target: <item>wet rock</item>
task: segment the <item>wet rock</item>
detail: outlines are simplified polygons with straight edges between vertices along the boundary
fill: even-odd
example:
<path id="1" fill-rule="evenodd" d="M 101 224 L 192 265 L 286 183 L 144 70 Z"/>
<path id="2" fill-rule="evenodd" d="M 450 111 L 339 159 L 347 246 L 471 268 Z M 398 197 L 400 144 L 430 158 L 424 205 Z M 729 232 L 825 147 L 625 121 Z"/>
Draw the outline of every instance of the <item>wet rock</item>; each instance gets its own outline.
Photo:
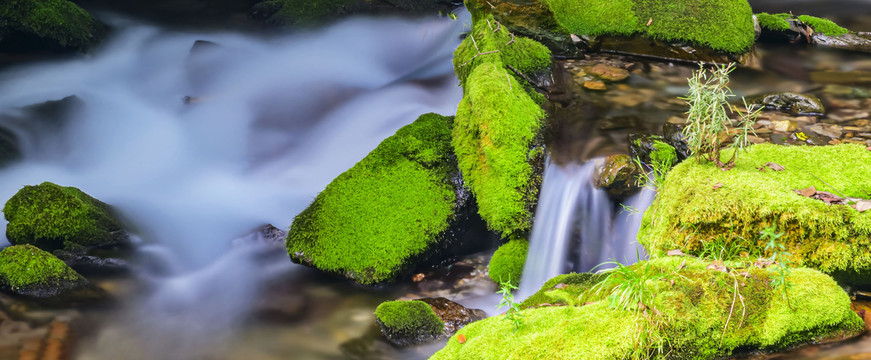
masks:
<path id="1" fill-rule="evenodd" d="M 77 272 L 84 274 L 105 275 L 109 276 L 116 275 L 121 275 L 130 273 L 130 264 L 124 260 L 116 258 L 104 258 L 96 256 L 82 254 L 69 251 L 58 250 L 54 252 L 54 255 L 64 262 L 68 266 Z"/>
<path id="2" fill-rule="evenodd" d="M 835 125 L 831 125 L 827 126 L 821 125 L 812 125 L 808 127 L 808 129 L 818 134 L 832 138 L 840 138 L 843 133 L 841 128 Z"/>
<path id="3" fill-rule="evenodd" d="M 0 168 L 18 160 L 22 157 L 21 150 L 20 151 L 18 140 L 14 133 L 7 129 L 0 127 Z"/>
<path id="4" fill-rule="evenodd" d="M 440 296 L 439 298 L 423 298 L 419 299 L 432 307 L 437 316 L 443 321 L 445 325 L 443 334 L 447 337 L 451 336 L 464 326 L 472 322 L 486 318 L 487 314 L 483 310 L 477 309 L 469 309 L 455 302 Z"/>
<path id="5" fill-rule="evenodd" d="M 582 84 L 585 89 L 599 91 L 603 91 L 607 89 L 607 87 L 603 82 L 599 81 L 586 81 Z"/>
<path id="6" fill-rule="evenodd" d="M 40 302 L 48 305 L 65 306 L 98 300 L 104 298 L 104 293 L 89 282 L 83 277 L 54 256 L 31 245 L 17 245 L 3 249 L 0 253 L 0 291 Z"/>
<path id="7" fill-rule="evenodd" d="M 665 145 L 666 147 L 670 147 L 663 136 L 643 132 L 631 133 L 628 136 L 630 153 L 632 157 L 638 159 L 645 164 L 649 164 L 651 160 L 650 155 L 659 148 L 656 146 Z"/>
<path id="8" fill-rule="evenodd" d="M 612 198 L 619 199 L 624 199 L 637 192 L 640 188 L 637 183 L 637 178 L 640 173 L 637 167 L 632 161 L 629 155 L 621 154 L 607 156 L 595 179 L 594 183 L 596 187 L 605 189 Z"/>
<path id="9" fill-rule="evenodd" d="M 621 36 L 600 36 L 589 42 L 591 45 L 589 50 L 626 54 L 640 55 L 667 61 L 678 61 L 724 63 L 738 62 L 743 64 L 751 60 L 749 56 L 728 55 L 705 47 L 695 47 L 687 43 L 673 42 L 667 42 L 640 36 L 625 37 Z"/>
<path id="10" fill-rule="evenodd" d="M 387 339 L 398 346 L 405 346 L 430 342 L 437 339 L 449 337 L 464 326 L 472 322 L 486 318 L 487 314 L 483 311 L 478 309 L 469 309 L 457 303 L 442 297 L 437 298 L 424 298 L 407 301 L 391 301 L 380 304 L 376 312 L 376 322 Z M 403 319 L 396 318 L 403 315 Z"/>
<path id="11" fill-rule="evenodd" d="M 668 144 L 675 148 L 679 161 L 683 161 L 690 156 L 686 138 L 683 133 L 684 126 L 683 125 L 670 122 L 665 122 L 662 127 L 662 131 L 663 137 Z"/>
<path id="12" fill-rule="evenodd" d="M 859 35 L 855 33 L 849 33 L 837 36 L 829 36 L 817 31 L 812 36 L 813 41 L 816 45 L 859 52 L 871 53 L 871 39 Z"/>
<path id="13" fill-rule="evenodd" d="M 19 0 L 0 2 L 0 12 L 3 16 L 0 26 L 0 54 L 6 53 L 21 54 L 46 53 L 56 53 L 74 51 L 86 51 L 97 43 L 107 32 L 106 25 L 98 21 L 86 11 L 70 1 Z"/>
<path id="14" fill-rule="evenodd" d="M 5 151 L 7 157 L 14 160 L 25 156 L 40 159 L 54 159 L 68 154 L 68 138 L 61 135 L 63 131 L 70 122 L 71 115 L 85 105 L 77 96 L 69 96 L 59 100 L 48 101 L 18 108 L 12 111 L 0 115 L 0 166 L 2 166 Z M 23 148 L 21 144 L 28 144 L 27 149 Z"/>
<path id="15" fill-rule="evenodd" d="M 588 73 L 604 81 L 610 82 L 614 82 L 621 81 L 625 79 L 630 75 L 629 71 L 624 69 L 604 63 L 600 63 L 586 69 Z"/>
<path id="16" fill-rule="evenodd" d="M 750 104 L 758 105 L 768 109 L 773 109 L 785 111 L 795 115 L 821 115 L 826 112 L 820 100 L 815 96 L 808 94 L 799 94 L 787 92 L 775 93 L 758 96 L 750 100 Z"/>
<path id="17" fill-rule="evenodd" d="M 768 127 L 772 130 L 782 132 L 791 132 L 797 130 L 797 126 L 796 123 L 790 120 L 780 120 L 776 121 L 772 121 Z"/>
<path id="18" fill-rule="evenodd" d="M 548 47 L 555 55 L 567 57 L 575 57 L 580 54 L 580 50 L 573 39 L 573 35 L 566 31 L 554 21 L 553 15 L 549 8 L 539 0 L 518 1 L 504 0 L 470 0 L 465 2 L 466 7 L 472 12 L 482 12 L 491 13 L 497 21 L 517 35 L 534 39 Z M 582 41 L 576 35 L 577 41 Z"/>

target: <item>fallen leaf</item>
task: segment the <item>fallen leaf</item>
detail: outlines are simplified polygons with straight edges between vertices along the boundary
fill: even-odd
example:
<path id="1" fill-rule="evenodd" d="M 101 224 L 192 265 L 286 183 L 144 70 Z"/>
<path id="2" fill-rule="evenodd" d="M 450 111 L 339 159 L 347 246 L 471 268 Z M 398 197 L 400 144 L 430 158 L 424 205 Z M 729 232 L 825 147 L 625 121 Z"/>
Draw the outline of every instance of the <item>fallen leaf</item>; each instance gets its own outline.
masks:
<path id="1" fill-rule="evenodd" d="M 823 191 L 817 191 L 812 197 L 816 199 L 822 200 L 828 204 L 840 204 L 844 202 L 844 199 L 832 193 Z"/>
<path id="2" fill-rule="evenodd" d="M 816 190 L 814 186 L 811 186 L 807 188 L 794 190 L 797 193 L 805 197 L 811 197 L 815 195 L 817 191 Z"/>
<path id="3" fill-rule="evenodd" d="M 862 200 L 857 202 L 853 205 L 859 212 L 863 212 L 867 210 L 871 210 L 871 200 Z"/>
<path id="4" fill-rule="evenodd" d="M 553 287 L 556 289 L 562 289 L 567 287 L 568 285 L 564 283 L 560 283 L 556 285 Z"/>
<path id="5" fill-rule="evenodd" d="M 651 18 L 650 17 L 646 25 L 647 26 L 649 27 L 652 23 L 653 19 Z"/>
<path id="6" fill-rule="evenodd" d="M 667 251 L 667 256 L 685 256 L 686 254 L 682 252 L 682 251 L 678 249 L 673 249 L 675 250 L 671 250 Z"/>
<path id="7" fill-rule="evenodd" d="M 683 260 L 681 264 L 678 266 L 678 270 L 682 270 L 682 269 L 686 268 L 686 260 Z"/>
<path id="8" fill-rule="evenodd" d="M 867 150 L 871 151 L 871 146 L 867 147 L 866 146 L 866 150 Z"/>
<path id="9" fill-rule="evenodd" d="M 675 285 L 675 282 L 672 278 L 670 281 L 670 285 L 673 286 Z"/>
<path id="10" fill-rule="evenodd" d="M 759 268 L 765 268 L 772 265 L 775 262 L 768 260 L 762 259 L 758 259 L 753 265 Z"/>
<path id="11" fill-rule="evenodd" d="M 724 272 L 728 272 L 728 270 L 721 260 L 716 260 L 707 266 L 707 269 L 719 271 Z"/>
<path id="12" fill-rule="evenodd" d="M 466 338 L 464 334 L 459 334 L 458 333 L 457 338 L 458 343 L 463 344 L 466 342 Z"/>
<path id="13" fill-rule="evenodd" d="M 766 166 L 771 169 L 775 171 L 781 171 L 785 170 L 785 167 L 776 163 L 772 162 L 767 162 L 767 163 L 763 165 Z"/>
<path id="14" fill-rule="evenodd" d="M 719 183 L 714 184 L 712 187 L 713 190 L 716 190 L 722 187 L 724 184 L 717 182 Z"/>

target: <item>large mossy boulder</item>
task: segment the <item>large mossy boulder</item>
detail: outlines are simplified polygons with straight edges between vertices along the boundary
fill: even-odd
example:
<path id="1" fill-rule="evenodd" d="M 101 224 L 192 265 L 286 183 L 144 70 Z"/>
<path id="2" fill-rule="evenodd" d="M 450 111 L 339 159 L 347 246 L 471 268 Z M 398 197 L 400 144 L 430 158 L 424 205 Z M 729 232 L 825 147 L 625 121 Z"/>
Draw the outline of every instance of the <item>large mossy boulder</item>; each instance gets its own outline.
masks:
<path id="1" fill-rule="evenodd" d="M 95 44 L 105 33 L 106 27 L 86 11 L 70 1 L 64 0 L 4 0 L 0 5 L 0 52 L 21 52 L 75 50 L 82 51 L 86 50 Z"/>
<path id="2" fill-rule="evenodd" d="M 551 9 L 557 22 L 573 34 L 598 36 L 603 35 L 618 35 L 622 36 L 643 35 L 657 40 L 690 42 L 695 45 L 702 45 L 721 52 L 734 54 L 748 52 L 755 42 L 755 30 L 752 10 L 747 0 L 553 0 L 542 0 Z"/>
<path id="3" fill-rule="evenodd" d="M 519 313 L 521 323 L 517 327 L 502 314 L 463 327 L 432 359 L 599 359 L 662 358 L 713 359 L 744 351 L 777 350 L 826 338 L 858 335 L 864 330 L 864 322 L 851 310 L 849 296 L 828 276 L 812 269 L 794 268 L 785 280 L 792 286 L 772 287 L 772 280 L 780 274 L 773 268 L 762 269 L 753 266 L 723 270 L 710 268 L 708 261 L 683 257 L 668 257 L 643 262 L 601 275 L 568 275 L 548 282 Z M 630 303 L 629 307 L 614 306 L 621 297 L 631 297 L 642 293 L 644 297 L 641 305 Z M 594 285 L 598 280 L 613 276 L 613 281 Z"/>
<path id="4" fill-rule="evenodd" d="M 3 249 L 0 253 L 0 290 L 7 293 L 42 302 L 60 305 L 69 305 L 79 302 L 98 299 L 102 296 L 102 292 L 95 288 L 83 277 L 68 266 L 64 262 L 50 254 L 32 245 L 17 245 Z"/>
<path id="5" fill-rule="evenodd" d="M 529 249 L 529 241 L 522 239 L 516 239 L 508 242 L 499 247 L 495 252 L 492 257 L 488 267 L 488 273 L 490 278 L 498 284 L 508 283 L 516 287 L 519 285 Z"/>
<path id="6" fill-rule="evenodd" d="M 685 160 L 671 170 L 651 207 L 645 212 L 638 239 L 652 256 L 659 256 L 672 249 L 680 249 L 687 253 L 699 253 L 711 242 L 720 242 L 726 246 L 765 247 L 758 235 L 763 229 L 774 226 L 785 233 L 779 240 L 792 255 L 792 260 L 798 265 L 816 268 L 847 284 L 871 286 L 871 262 L 867 248 L 871 240 L 871 211 L 860 212 L 848 205 L 830 205 L 821 200 L 802 196 L 795 191 L 813 186 L 817 189 L 856 198 L 868 198 L 871 190 L 871 153 L 864 146 L 852 144 L 816 147 L 794 147 L 759 143 L 740 155 L 733 169 L 724 171 L 709 163 Z M 770 162 L 781 165 L 786 170 L 776 172 L 764 165 Z"/>
<path id="7" fill-rule="evenodd" d="M 453 130 L 452 144 L 467 185 L 476 196 L 479 212 L 489 229 L 502 233 L 503 238 L 522 237 L 531 227 L 532 215 L 541 181 L 543 153 L 538 147 L 545 114 L 538 103 L 545 100 L 514 71 L 528 75 L 546 70 L 550 67 L 550 52 L 542 45 L 530 39 L 511 35 L 504 26 L 495 25 L 492 15 L 475 12 L 473 29 L 454 53 L 454 69 L 464 89 L 464 96 L 459 104 Z"/>
<path id="8" fill-rule="evenodd" d="M 296 216 L 288 232 L 286 246 L 293 261 L 342 275 L 361 284 L 375 284 L 393 281 L 421 264 L 422 259 L 438 257 L 439 251 L 458 247 L 454 242 L 462 230 L 448 231 L 455 222 L 462 221 L 471 201 L 464 192 L 450 143 L 453 118 L 427 113 L 385 140 L 373 151 L 353 167 L 333 180 L 306 209 Z"/>
<path id="9" fill-rule="evenodd" d="M 48 251 L 63 249 L 78 251 L 87 248 L 123 245 L 128 242 L 128 235 L 108 205 L 88 195 L 75 187 L 63 187 L 50 182 L 46 182 L 33 186 L 25 186 L 6 202 L 3 211 L 7 221 L 6 236 L 11 244 L 31 244 Z"/>

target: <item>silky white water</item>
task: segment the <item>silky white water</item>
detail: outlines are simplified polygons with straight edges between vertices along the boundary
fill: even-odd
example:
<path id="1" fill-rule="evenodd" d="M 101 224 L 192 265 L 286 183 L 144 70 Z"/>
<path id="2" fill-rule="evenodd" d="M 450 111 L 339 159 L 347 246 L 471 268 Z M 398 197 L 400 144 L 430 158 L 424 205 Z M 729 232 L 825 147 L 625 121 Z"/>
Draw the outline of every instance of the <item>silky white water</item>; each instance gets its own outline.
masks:
<path id="1" fill-rule="evenodd" d="M 443 17 L 411 20 L 356 18 L 313 32 L 265 39 L 234 34 L 169 32 L 150 26 L 118 22 L 115 36 L 89 57 L 22 66 L 0 72 L 0 114 L 22 117 L 20 107 L 74 95 L 81 100 L 54 135 L 12 122 L 0 124 L 13 129 L 23 146 L 24 161 L 0 170 L 0 199 L 7 199 L 23 186 L 47 181 L 78 188 L 116 208 L 137 229 L 142 257 L 159 257 L 171 269 L 169 277 L 142 274 L 155 284 L 146 299 L 133 301 L 120 323 L 98 337 L 97 348 L 84 351 L 84 358 L 162 358 L 197 354 L 194 348 L 218 341 L 243 317 L 263 278 L 291 267 L 288 258 L 260 261 L 262 247 L 230 250 L 230 241 L 267 222 L 285 230 L 293 219 L 332 179 L 355 164 L 382 140 L 426 112 L 453 115 L 462 94 L 450 62 L 469 14 L 464 13 L 457 22 Z M 190 51 L 196 39 L 217 43 Z M 0 233 L 5 233 L 6 221 L 0 221 Z M 184 96 L 194 97 L 190 105 L 183 102 Z"/>

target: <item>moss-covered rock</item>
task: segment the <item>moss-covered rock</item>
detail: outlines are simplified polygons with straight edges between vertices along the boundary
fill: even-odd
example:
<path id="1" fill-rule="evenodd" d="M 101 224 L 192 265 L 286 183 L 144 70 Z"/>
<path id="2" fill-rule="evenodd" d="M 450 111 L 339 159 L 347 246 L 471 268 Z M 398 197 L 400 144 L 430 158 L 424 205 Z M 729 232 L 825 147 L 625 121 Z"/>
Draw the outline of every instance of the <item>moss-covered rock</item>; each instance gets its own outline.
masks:
<path id="1" fill-rule="evenodd" d="M 476 197 L 480 215 L 491 230 L 501 232 L 504 238 L 516 237 L 530 229 L 533 210 L 541 179 L 539 167 L 543 160 L 542 152 L 535 149 L 545 113 L 531 94 L 537 95 L 511 68 L 527 75 L 548 67 L 550 62 L 550 53 L 544 46 L 531 40 L 510 35 L 505 27 L 496 25 L 491 14 L 473 13 L 474 22 L 473 30 L 455 52 L 454 67 L 464 89 L 464 96 L 459 105 L 454 126 L 452 143 L 467 184 Z"/>
<path id="2" fill-rule="evenodd" d="M 630 156 L 625 154 L 619 154 L 606 157 L 595 178 L 594 184 L 597 188 L 601 188 L 607 191 L 608 195 L 615 199 L 624 199 L 637 192 L 640 188 L 637 184 L 637 178 L 640 173 L 638 168 L 633 162 Z"/>
<path id="3" fill-rule="evenodd" d="M 468 325 L 449 340 L 445 347 L 430 359 L 605 359 L 660 358 L 713 359 L 737 352 L 759 349 L 776 350 L 821 338 L 851 336 L 862 332 L 865 324 L 850 308 L 850 299 L 830 277 L 811 269 L 793 269 L 788 278 L 793 287 L 772 288 L 771 279 L 777 275 L 775 270 L 752 267 L 725 272 L 708 268 L 708 262 L 693 258 L 669 257 L 636 264 L 619 271 L 624 277 L 618 282 L 591 288 L 590 275 L 565 275 L 549 281 L 536 296 L 538 305 L 566 304 L 566 306 L 533 306 L 521 311 L 522 325 L 517 329 L 503 316 L 496 316 Z M 628 293 L 641 289 L 649 295 L 643 307 L 634 306 L 628 309 L 611 306 L 610 295 L 627 296 L 618 285 L 629 288 L 629 284 L 636 284 Z M 598 277 L 616 275 L 606 273 Z"/>
<path id="4" fill-rule="evenodd" d="M 427 303 L 417 300 L 409 301 L 390 301 L 380 304 L 375 311 L 376 321 L 382 332 L 391 342 L 400 346 L 404 346 L 432 341 L 442 335 L 444 324 L 431 307 Z"/>
<path id="5" fill-rule="evenodd" d="M 418 265 L 420 259 L 427 256 L 435 256 L 440 248 L 452 247 L 453 238 L 446 233 L 453 221 L 461 220 L 456 214 L 465 211 L 468 201 L 463 191 L 450 143 L 453 118 L 427 113 L 382 142 L 379 146 L 353 167 L 333 180 L 315 199 L 310 206 L 295 217 L 287 236 L 287 250 L 293 260 L 325 271 L 338 273 L 361 284 L 374 284 L 392 281 Z"/>
<path id="6" fill-rule="evenodd" d="M 312 25 L 316 23 L 330 20 L 350 14 L 394 13 L 435 15 L 440 12 L 449 12 L 458 5 L 450 0 L 395 0 L 380 2 L 376 2 L 364 0 L 267 0 L 257 3 L 252 9 L 253 16 L 275 26 L 293 25 L 298 26 Z"/>
<path id="7" fill-rule="evenodd" d="M 871 212 L 859 212 L 847 205 L 828 205 L 822 201 L 798 195 L 794 190 L 814 186 L 820 190 L 842 193 L 847 196 L 867 198 L 871 189 L 867 174 L 871 173 L 871 152 L 856 144 L 819 147 L 793 147 L 762 144 L 753 146 L 737 160 L 735 168 L 724 172 L 711 164 L 685 161 L 671 170 L 651 207 L 645 212 L 638 239 L 654 257 L 676 248 L 689 253 L 700 251 L 707 242 L 720 241 L 727 245 L 737 242 L 747 241 L 761 249 L 766 245 L 758 240 L 760 231 L 773 225 L 786 232 L 781 239 L 797 264 L 818 269 L 848 283 L 859 285 L 871 285 L 871 261 L 866 250 L 871 240 Z M 770 161 L 785 167 L 785 171 L 762 171 L 758 169 Z"/>
<path id="8" fill-rule="evenodd" d="M 0 3 L 0 50 L 26 51 L 31 50 L 59 50 L 63 49 L 80 50 L 86 50 L 99 40 L 105 32 L 105 26 L 92 17 L 89 13 L 72 2 L 65 0 L 7 0 Z"/>
<path id="9" fill-rule="evenodd" d="M 763 12 L 755 15 L 759 23 L 763 30 L 778 31 L 790 31 L 791 25 L 788 20 L 792 17 L 788 14 L 771 14 Z"/>
<path id="10" fill-rule="evenodd" d="M 65 248 L 70 250 L 93 247 L 101 247 L 127 244 L 128 235 L 108 205 L 73 187 L 62 187 L 50 182 L 45 182 L 39 185 L 24 187 L 5 203 L 3 210 L 7 222 L 6 236 L 11 244 L 31 244 L 46 250 L 53 250 Z"/>
<path id="11" fill-rule="evenodd" d="M 655 39 L 670 41 L 686 41 L 728 53 L 744 53 L 752 47 L 755 39 L 755 33 L 752 10 L 747 0 L 729 0 L 725 1 L 707 0 L 681 0 L 677 1 L 661 0 L 544 0 L 553 12 L 557 22 L 571 32 L 578 35 L 628 35 L 642 34 Z"/>
<path id="12" fill-rule="evenodd" d="M 528 252 L 529 242 L 524 239 L 516 239 L 508 242 L 499 247 L 493 255 L 489 264 L 489 277 L 497 284 L 508 283 L 518 287 Z"/>
<path id="13" fill-rule="evenodd" d="M 18 245 L 8 247 L 0 251 L 0 290 L 15 295 L 40 301 L 66 305 L 77 302 L 96 299 L 101 297 L 102 293 L 90 285 L 86 279 L 66 265 L 63 261 L 44 251 L 32 245 Z"/>
<path id="14" fill-rule="evenodd" d="M 679 159 L 675 148 L 667 142 L 663 136 L 646 133 L 632 133 L 628 135 L 629 144 L 629 148 L 632 158 L 638 159 L 642 164 L 651 164 L 655 162 L 658 164 L 676 164 Z"/>
<path id="15" fill-rule="evenodd" d="M 828 19 L 816 17 L 808 15 L 801 15 L 797 18 L 805 24 L 811 27 L 815 31 L 828 36 L 838 36 L 848 34 L 849 30 L 840 26 Z"/>

